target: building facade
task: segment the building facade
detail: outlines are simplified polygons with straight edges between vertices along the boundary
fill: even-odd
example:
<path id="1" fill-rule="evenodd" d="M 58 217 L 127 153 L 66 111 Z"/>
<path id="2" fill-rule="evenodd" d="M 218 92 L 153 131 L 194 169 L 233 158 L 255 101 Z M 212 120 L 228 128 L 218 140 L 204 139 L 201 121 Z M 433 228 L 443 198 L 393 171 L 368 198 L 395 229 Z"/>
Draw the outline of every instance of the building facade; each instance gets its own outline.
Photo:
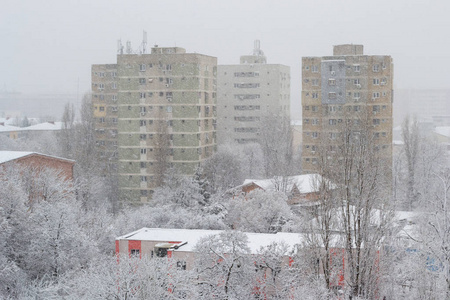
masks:
<path id="1" fill-rule="evenodd" d="M 260 48 L 260 41 L 255 41 L 253 55 L 241 56 L 239 65 L 218 65 L 218 72 L 218 144 L 235 143 L 241 143 L 258 142 L 259 138 L 259 134 L 264 116 L 271 114 L 277 115 L 282 113 L 289 117 L 290 109 L 290 67 L 278 64 L 266 64 L 267 60 Z"/>
<path id="2" fill-rule="evenodd" d="M 216 143 L 216 86 L 217 58 L 200 54 L 186 53 L 185 49 L 177 47 L 164 48 L 155 46 L 149 54 L 118 53 L 116 65 L 92 65 L 93 110 L 96 121 L 97 142 L 102 156 L 117 159 L 117 171 L 119 175 L 120 201 L 135 204 L 150 201 L 152 190 L 162 183 L 164 172 L 172 166 L 185 174 L 193 174 L 200 163 L 215 151 Z"/>
<path id="3" fill-rule="evenodd" d="M 303 122 L 302 147 L 302 164 L 304 173 L 311 173 L 318 172 L 319 147 L 328 147 L 328 151 L 336 151 L 339 146 L 340 135 L 344 129 L 350 127 L 357 131 L 365 127 L 372 133 L 370 138 L 377 150 L 383 155 L 389 167 L 392 163 L 393 94 L 393 61 L 390 55 L 363 55 L 363 45 L 339 45 L 334 47 L 333 56 L 317 57 L 302 57 L 302 118 Z"/>

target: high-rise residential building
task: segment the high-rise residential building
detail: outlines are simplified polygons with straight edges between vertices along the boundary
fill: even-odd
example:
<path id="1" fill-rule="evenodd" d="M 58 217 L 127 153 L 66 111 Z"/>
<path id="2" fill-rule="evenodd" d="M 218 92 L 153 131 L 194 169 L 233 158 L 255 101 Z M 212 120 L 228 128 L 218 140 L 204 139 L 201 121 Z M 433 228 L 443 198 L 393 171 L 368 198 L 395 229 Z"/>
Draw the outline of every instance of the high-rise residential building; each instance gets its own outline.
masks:
<path id="1" fill-rule="evenodd" d="M 346 45 L 334 46 L 333 56 L 315 57 L 302 57 L 302 105 L 303 135 L 302 164 L 304 173 L 318 172 L 319 147 L 328 147 L 328 151 L 337 150 L 340 145 L 339 139 L 343 129 L 350 124 L 357 134 L 358 128 L 368 128 L 371 133 L 370 139 L 376 149 L 385 159 L 386 163 L 390 168 L 392 161 L 393 94 L 393 61 L 390 55 L 363 55 L 363 45 Z"/>
<path id="2" fill-rule="evenodd" d="M 218 82 L 217 119 L 218 117 L 217 131 L 219 144 L 231 143 L 240 143 L 257 142 L 259 138 L 260 127 L 264 117 L 270 114 L 277 115 L 282 113 L 289 117 L 290 111 L 290 67 L 278 64 L 267 64 L 267 59 L 260 47 L 260 43 L 257 39 L 254 44 L 253 55 L 240 56 L 240 64 L 236 65 L 219 65 L 217 78 Z"/>
<path id="3" fill-rule="evenodd" d="M 217 58 L 195 53 L 186 53 L 185 49 L 177 47 L 162 47 L 154 46 L 149 54 L 133 54 L 127 49 L 126 53 L 119 51 L 116 64 L 100 65 L 92 65 L 92 94 L 94 114 L 96 121 L 97 142 L 103 157 L 117 158 L 117 170 L 119 177 L 120 201 L 132 204 L 143 203 L 149 201 L 154 188 L 162 184 L 163 176 L 169 167 L 173 167 L 185 174 L 193 174 L 200 163 L 215 151 L 216 143 L 216 84 Z"/>

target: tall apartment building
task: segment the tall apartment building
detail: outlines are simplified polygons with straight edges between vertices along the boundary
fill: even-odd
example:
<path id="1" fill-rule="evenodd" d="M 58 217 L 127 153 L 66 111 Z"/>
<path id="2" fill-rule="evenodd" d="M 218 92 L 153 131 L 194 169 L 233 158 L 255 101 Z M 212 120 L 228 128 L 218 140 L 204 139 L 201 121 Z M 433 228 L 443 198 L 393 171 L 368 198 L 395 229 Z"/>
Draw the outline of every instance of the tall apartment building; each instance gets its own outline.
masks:
<path id="1" fill-rule="evenodd" d="M 376 150 L 381 152 L 387 161 L 389 167 L 392 162 L 393 91 L 393 61 L 390 55 L 363 55 L 363 45 L 339 45 L 334 47 L 333 56 L 317 57 L 302 57 L 302 105 L 303 135 L 302 164 L 304 173 L 310 173 L 318 171 L 318 150 L 323 142 L 332 150 L 339 146 L 337 141 L 344 124 L 353 124 L 354 128 L 367 126 L 372 134 Z"/>
<path id="2" fill-rule="evenodd" d="M 154 188 L 161 184 L 163 174 L 168 167 L 174 167 L 186 174 L 193 174 L 200 163 L 215 151 L 216 143 L 216 84 L 217 58 L 200 54 L 186 53 L 185 49 L 177 47 L 164 48 L 155 46 L 149 54 L 118 53 L 117 63 L 112 65 L 92 65 L 92 82 L 93 106 L 96 123 L 97 140 L 104 156 L 117 157 L 121 201 L 135 204 L 149 201 Z"/>
<path id="3" fill-rule="evenodd" d="M 252 55 L 240 56 L 240 65 L 218 65 L 218 86 L 217 131 L 219 144 L 232 143 L 240 143 L 257 142 L 258 140 L 261 123 L 265 115 L 284 113 L 289 117 L 290 109 L 290 67 L 278 64 L 267 64 L 266 57 L 260 47 L 260 43 L 257 39 L 255 43 Z"/>

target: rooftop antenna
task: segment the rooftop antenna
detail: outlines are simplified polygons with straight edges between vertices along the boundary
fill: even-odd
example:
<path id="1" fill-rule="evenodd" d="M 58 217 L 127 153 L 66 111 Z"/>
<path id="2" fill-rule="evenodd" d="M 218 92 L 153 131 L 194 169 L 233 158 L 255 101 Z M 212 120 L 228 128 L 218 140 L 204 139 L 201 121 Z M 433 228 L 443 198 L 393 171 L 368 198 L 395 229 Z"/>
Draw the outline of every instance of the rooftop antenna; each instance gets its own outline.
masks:
<path id="1" fill-rule="evenodd" d="M 126 44 L 126 53 L 128 54 L 132 54 L 131 43 L 132 42 L 128 40 Z"/>
<path id="2" fill-rule="evenodd" d="M 121 40 L 120 38 L 117 42 L 117 53 L 119 54 L 123 54 L 123 48 L 124 48 L 122 44 Z"/>
<path id="3" fill-rule="evenodd" d="M 147 39 L 147 32 L 145 31 L 143 31 L 143 35 L 142 48 L 142 53 L 144 54 L 146 53 Z"/>
<path id="4" fill-rule="evenodd" d="M 254 42 L 254 46 L 253 55 L 258 56 L 263 56 L 264 54 L 262 50 L 260 48 L 260 40 L 255 40 Z"/>

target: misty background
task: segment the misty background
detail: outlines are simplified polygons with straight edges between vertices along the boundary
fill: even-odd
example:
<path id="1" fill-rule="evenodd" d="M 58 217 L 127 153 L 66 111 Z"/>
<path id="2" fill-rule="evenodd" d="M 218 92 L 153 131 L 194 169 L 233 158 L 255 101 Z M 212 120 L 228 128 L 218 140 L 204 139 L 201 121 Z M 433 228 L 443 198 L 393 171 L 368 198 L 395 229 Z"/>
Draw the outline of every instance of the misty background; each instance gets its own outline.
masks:
<path id="1" fill-rule="evenodd" d="M 450 1 L 416 1 L 396 0 L 362 1 L 358 0 L 278 1 L 210 1 L 206 0 L 176 1 L 119 1 L 115 0 L 81 1 L 17 1 L 5 0 L 0 11 L 0 36 L 2 46 L 0 52 L 0 112 L 19 112 L 30 117 L 52 116 L 60 119 L 65 102 L 79 103 L 84 93 L 90 91 L 90 79 L 91 65 L 116 62 L 117 40 L 131 41 L 133 49 L 137 50 L 142 40 L 142 30 L 147 31 L 149 47 L 154 45 L 183 47 L 189 52 L 195 52 L 218 57 L 218 64 L 238 64 L 240 55 L 252 54 L 254 39 L 261 39 L 261 47 L 270 63 L 287 65 L 291 67 L 291 119 L 296 120 L 301 119 L 301 56 L 332 56 L 332 45 L 348 43 L 363 44 L 365 55 L 391 55 L 394 60 L 395 73 L 394 78 L 395 99 L 394 108 L 395 123 L 398 124 L 406 113 L 416 113 L 422 109 L 409 106 L 408 101 L 417 94 L 428 95 L 430 90 L 445 102 L 437 113 L 446 114 L 449 110 L 448 71 L 450 67 L 450 41 L 448 37 Z M 417 102 L 428 100 L 420 97 Z"/>

